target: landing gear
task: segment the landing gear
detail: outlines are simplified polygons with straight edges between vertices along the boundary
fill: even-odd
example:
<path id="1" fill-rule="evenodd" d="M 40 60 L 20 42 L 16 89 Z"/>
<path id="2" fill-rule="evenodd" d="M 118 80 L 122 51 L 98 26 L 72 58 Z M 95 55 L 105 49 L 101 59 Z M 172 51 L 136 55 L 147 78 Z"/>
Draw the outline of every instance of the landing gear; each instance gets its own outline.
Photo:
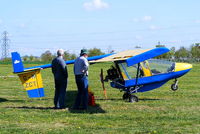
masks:
<path id="1" fill-rule="evenodd" d="M 130 95 L 129 98 L 129 102 L 133 103 L 134 102 L 138 102 L 139 101 L 138 97 L 134 95 Z"/>
<path id="2" fill-rule="evenodd" d="M 127 100 L 129 98 L 130 94 L 126 93 L 124 93 L 122 98 L 124 99 L 122 100 Z"/>
<path id="3" fill-rule="evenodd" d="M 175 82 L 175 83 L 171 85 L 171 89 L 174 91 L 178 90 L 178 80 L 176 78 L 174 82 Z"/>
<path id="4" fill-rule="evenodd" d="M 174 84 L 172 84 L 171 87 L 172 90 L 174 91 L 178 90 L 178 85 Z"/>
<path id="5" fill-rule="evenodd" d="M 139 100 L 137 96 L 135 95 L 130 94 L 128 93 L 124 93 L 123 98 L 123 100 L 127 100 L 132 103 L 134 102 L 138 102 Z"/>

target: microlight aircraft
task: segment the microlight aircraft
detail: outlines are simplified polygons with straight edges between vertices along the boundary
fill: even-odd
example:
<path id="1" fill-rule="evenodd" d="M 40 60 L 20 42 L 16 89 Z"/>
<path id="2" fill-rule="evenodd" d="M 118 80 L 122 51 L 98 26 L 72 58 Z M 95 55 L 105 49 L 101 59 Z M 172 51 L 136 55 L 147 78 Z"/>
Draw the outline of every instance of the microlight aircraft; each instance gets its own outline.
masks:
<path id="1" fill-rule="evenodd" d="M 94 63 L 109 62 L 114 62 L 110 69 L 107 70 L 107 74 L 105 79 L 103 75 L 103 70 L 101 70 L 101 82 L 105 91 L 104 82 L 110 82 L 111 87 L 124 91 L 123 98 L 124 100 L 128 100 L 130 102 L 136 102 L 139 100 L 135 93 L 140 92 L 144 92 L 152 90 L 160 87 L 168 81 L 172 79 L 176 80 L 171 86 L 172 91 L 176 91 L 178 88 L 178 82 L 177 78 L 181 77 L 192 69 L 192 65 L 187 63 L 178 63 L 156 59 L 152 59 L 163 54 L 169 52 L 169 48 L 161 47 L 160 48 L 148 49 L 139 49 L 123 51 L 122 52 L 103 55 L 91 57 L 88 58 L 89 63 L 94 64 Z M 24 87 L 27 91 L 30 98 L 37 97 L 44 97 L 44 89 L 42 84 L 41 69 L 51 68 L 51 64 L 36 66 L 28 68 L 24 68 L 22 61 L 18 52 L 12 52 L 12 60 L 14 72 L 18 75 Z M 75 60 L 66 61 L 66 64 L 73 64 Z"/>

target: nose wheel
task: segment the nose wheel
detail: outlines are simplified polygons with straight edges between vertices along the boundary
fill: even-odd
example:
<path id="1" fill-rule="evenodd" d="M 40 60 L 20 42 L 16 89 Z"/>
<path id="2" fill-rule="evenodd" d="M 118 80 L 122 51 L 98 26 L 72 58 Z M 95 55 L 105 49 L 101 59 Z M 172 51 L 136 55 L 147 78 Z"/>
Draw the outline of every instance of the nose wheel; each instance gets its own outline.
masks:
<path id="1" fill-rule="evenodd" d="M 138 102 L 139 100 L 137 96 L 135 95 L 130 94 L 128 93 L 124 93 L 123 98 L 123 100 L 127 100 L 132 103 L 134 102 Z"/>
<path id="2" fill-rule="evenodd" d="M 175 82 L 175 83 L 171 85 L 171 89 L 174 91 L 178 90 L 178 80 L 176 78 L 174 82 Z"/>

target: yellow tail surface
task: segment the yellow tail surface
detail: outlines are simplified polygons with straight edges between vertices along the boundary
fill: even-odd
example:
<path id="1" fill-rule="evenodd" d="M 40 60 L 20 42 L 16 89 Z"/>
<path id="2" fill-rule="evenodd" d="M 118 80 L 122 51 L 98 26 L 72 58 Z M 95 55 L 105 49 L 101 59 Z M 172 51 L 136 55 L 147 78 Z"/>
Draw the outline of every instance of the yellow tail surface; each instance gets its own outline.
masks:
<path id="1" fill-rule="evenodd" d="M 30 98 L 39 97 L 44 97 L 44 92 L 42 80 L 40 69 L 36 69 L 38 70 L 33 70 L 27 71 L 20 73 L 18 73 L 18 75 L 24 87 L 24 88 L 27 92 Z"/>

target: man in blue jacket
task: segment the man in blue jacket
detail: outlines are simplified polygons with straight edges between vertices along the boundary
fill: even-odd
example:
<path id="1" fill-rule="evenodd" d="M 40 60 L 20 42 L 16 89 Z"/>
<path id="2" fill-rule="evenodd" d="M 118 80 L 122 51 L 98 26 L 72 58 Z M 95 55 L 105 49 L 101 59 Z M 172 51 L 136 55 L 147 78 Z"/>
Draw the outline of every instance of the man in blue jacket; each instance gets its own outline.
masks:
<path id="1" fill-rule="evenodd" d="M 52 65 L 52 72 L 54 76 L 55 87 L 55 91 L 54 102 L 55 109 L 61 109 L 65 108 L 65 99 L 66 95 L 67 81 L 68 76 L 67 67 L 65 62 L 63 58 L 64 54 L 64 51 L 61 49 L 60 48 L 57 52 L 57 56 L 54 60 L 53 58 Z"/>
<path id="2" fill-rule="evenodd" d="M 82 49 L 80 54 L 80 58 L 79 56 L 75 61 L 74 66 L 74 70 L 75 78 L 78 90 L 78 93 L 76 98 L 75 103 L 73 108 L 79 110 L 87 110 L 88 104 L 88 70 L 89 64 L 87 59 L 88 55 L 88 51 L 86 49 Z"/>

